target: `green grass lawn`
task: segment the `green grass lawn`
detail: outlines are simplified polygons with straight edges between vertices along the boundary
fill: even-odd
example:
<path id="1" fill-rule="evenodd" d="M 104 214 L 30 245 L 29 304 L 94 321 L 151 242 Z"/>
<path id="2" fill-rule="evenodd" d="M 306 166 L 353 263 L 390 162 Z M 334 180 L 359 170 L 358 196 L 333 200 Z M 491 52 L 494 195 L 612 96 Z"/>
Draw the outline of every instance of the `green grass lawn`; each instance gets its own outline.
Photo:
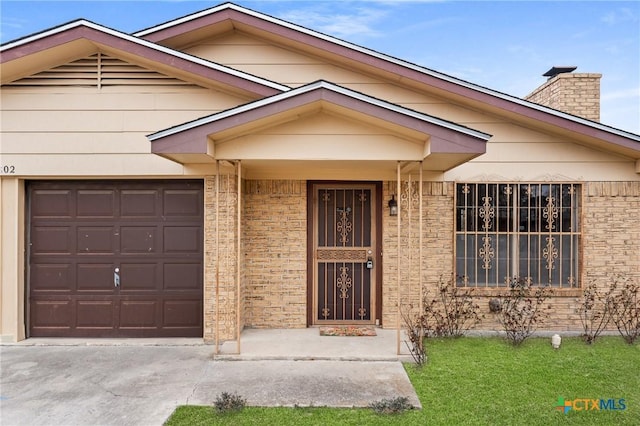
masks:
<path id="1" fill-rule="evenodd" d="M 397 415 L 378 415 L 370 409 L 306 408 L 273 408 L 247 407 L 239 413 L 217 414 L 211 407 L 189 406 L 178 407 L 166 425 L 214 425 L 218 424 L 259 425 L 384 425 L 392 424 L 413 425 L 437 424 L 502 425 L 640 425 L 640 344 L 626 345 L 620 337 L 600 337 L 593 346 L 587 346 L 579 338 L 564 338 L 560 351 L 551 349 L 549 339 L 531 339 L 515 349 L 505 341 L 497 338 L 466 338 L 455 339 L 431 339 L 427 342 L 429 361 L 422 369 L 408 363 L 405 367 L 423 406 L 423 410 L 414 410 Z M 569 400 L 580 399 L 625 399 L 626 410 L 575 411 L 564 414 L 555 409 L 559 397 Z"/>

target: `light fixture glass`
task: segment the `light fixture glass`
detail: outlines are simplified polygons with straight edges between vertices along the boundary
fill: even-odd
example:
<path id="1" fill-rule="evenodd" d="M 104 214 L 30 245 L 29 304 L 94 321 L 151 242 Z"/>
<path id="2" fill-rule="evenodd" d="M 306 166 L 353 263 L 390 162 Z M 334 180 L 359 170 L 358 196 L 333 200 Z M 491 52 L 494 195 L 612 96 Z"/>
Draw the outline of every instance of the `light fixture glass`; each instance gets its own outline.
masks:
<path id="1" fill-rule="evenodd" d="M 390 216 L 397 216 L 398 212 L 398 205 L 396 200 L 395 199 L 395 195 L 392 195 L 392 197 L 389 201 L 388 203 L 389 211 Z"/>

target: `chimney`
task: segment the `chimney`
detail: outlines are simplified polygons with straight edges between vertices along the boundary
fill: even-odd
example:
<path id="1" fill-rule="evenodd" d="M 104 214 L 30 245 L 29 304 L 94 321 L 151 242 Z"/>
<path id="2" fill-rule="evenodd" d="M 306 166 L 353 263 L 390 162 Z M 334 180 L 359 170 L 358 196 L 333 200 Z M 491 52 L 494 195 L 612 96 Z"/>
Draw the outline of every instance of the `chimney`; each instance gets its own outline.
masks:
<path id="1" fill-rule="evenodd" d="M 554 66 L 542 76 L 548 77 L 547 81 L 524 98 L 526 100 L 564 112 L 594 121 L 600 121 L 600 82 L 601 74 L 587 73 L 572 73 L 578 67 L 572 66 Z"/>

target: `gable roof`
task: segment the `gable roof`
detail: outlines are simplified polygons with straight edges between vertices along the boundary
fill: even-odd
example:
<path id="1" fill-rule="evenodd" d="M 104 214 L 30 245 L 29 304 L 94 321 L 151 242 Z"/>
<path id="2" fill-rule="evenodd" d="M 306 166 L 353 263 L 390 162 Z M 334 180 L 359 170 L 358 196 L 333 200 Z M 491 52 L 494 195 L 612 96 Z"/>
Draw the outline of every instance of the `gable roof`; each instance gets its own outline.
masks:
<path id="1" fill-rule="evenodd" d="M 206 87 L 214 85 L 228 88 L 252 97 L 259 96 L 269 96 L 289 89 L 288 87 L 265 79 L 150 42 L 85 20 L 78 20 L 43 32 L 5 44 L 0 47 L 0 61 L 2 72 L 2 83 L 5 84 L 27 75 L 101 51 L 124 58 L 129 58 L 132 62 L 149 64 L 155 70 L 169 70 L 176 74 L 189 76 L 190 80 Z"/>
<path id="2" fill-rule="evenodd" d="M 324 110 L 333 112 L 343 117 L 347 116 L 363 122 L 368 122 L 387 129 L 392 133 L 417 142 L 416 149 L 409 153 L 398 154 L 390 159 L 405 161 L 418 161 L 439 158 L 429 165 L 447 170 L 486 152 L 486 142 L 491 135 L 403 107 L 324 81 L 318 81 L 292 90 L 148 135 L 148 139 L 152 142 L 152 152 L 179 161 L 189 158 L 200 162 L 204 156 L 220 159 L 211 145 L 211 140 L 221 139 L 228 140 L 250 132 L 255 128 L 266 124 L 273 126 L 288 121 L 297 120 L 300 116 Z M 312 159 L 319 153 L 306 146 L 297 156 L 287 159 L 302 160 Z M 242 159 L 237 157 L 221 159 Z M 355 158 L 343 158 L 350 161 Z"/>
<path id="3" fill-rule="evenodd" d="M 640 135 L 611 127 L 487 88 L 329 36 L 231 3 L 230 2 L 140 31 L 134 35 L 156 42 L 178 47 L 198 39 L 235 29 L 258 35 L 285 45 L 294 46 L 322 57 L 331 57 L 351 67 L 369 72 L 410 87 L 419 88 L 453 100 L 461 104 L 491 112 L 510 119 L 539 127 L 590 145 L 635 158 L 640 158 Z"/>

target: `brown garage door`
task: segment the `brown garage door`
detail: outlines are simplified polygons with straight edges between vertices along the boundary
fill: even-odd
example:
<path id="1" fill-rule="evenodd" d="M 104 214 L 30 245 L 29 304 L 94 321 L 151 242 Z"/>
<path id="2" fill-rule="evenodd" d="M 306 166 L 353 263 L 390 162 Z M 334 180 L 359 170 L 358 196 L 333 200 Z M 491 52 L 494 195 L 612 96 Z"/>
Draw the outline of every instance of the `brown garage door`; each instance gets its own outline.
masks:
<path id="1" fill-rule="evenodd" d="M 29 211 L 28 264 L 29 302 L 27 306 L 30 336 L 82 337 L 202 337 L 203 185 L 201 181 L 107 181 L 61 182 L 31 182 L 28 186 Z"/>

